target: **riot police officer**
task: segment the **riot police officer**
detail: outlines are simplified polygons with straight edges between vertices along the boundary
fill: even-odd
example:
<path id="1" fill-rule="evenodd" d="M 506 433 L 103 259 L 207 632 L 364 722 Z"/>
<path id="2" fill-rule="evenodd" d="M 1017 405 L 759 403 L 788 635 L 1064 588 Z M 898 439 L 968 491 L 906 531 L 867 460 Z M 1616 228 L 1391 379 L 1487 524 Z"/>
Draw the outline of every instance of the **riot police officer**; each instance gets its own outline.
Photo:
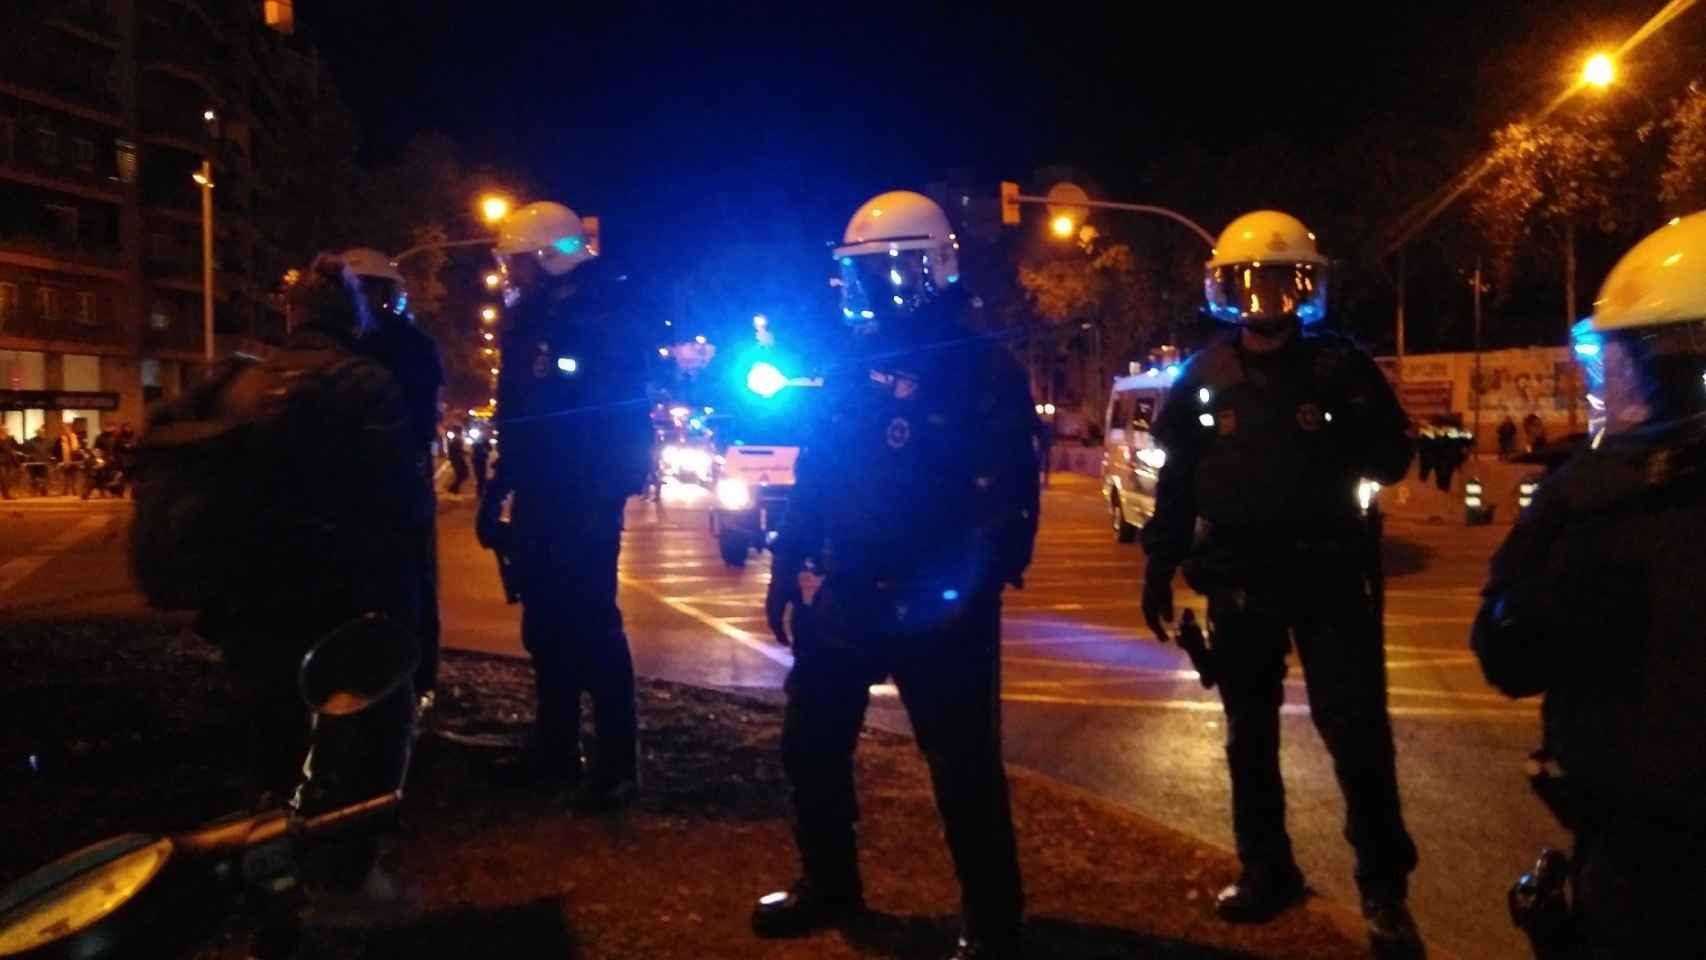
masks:
<path id="1" fill-rule="evenodd" d="M 999 624 L 1002 587 L 1020 584 L 1036 530 L 1038 499 L 1034 412 L 1024 374 L 1004 348 L 967 326 L 970 305 L 958 286 L 956 243 L 942 209 L 921 194 L 897 191 L 876 196 L 855 213 L 835 254 L 841 268 L 843 316 L 855 333 L 849 357 L 824 379 L 829 418 L 804 449 L 778 541 L 767 607 L 783 638 L 782 618 L 792 605 L 796 662 L 788 678 L 782 753 L 793 796 L 802 874 L 792 888 L 762 897 L 751 919 L 760 936 L 796 936 L 849 919 L 864 904 L 856 850 L 853 757 L 872 685 L 892 675 L 928 762 L 962 892 L 963 933 L 956 958 L 1011 957 L 1018 951 L 1022 897 L 999 733 Z M 800 574 L 809 565 L 823 578 L 805 607 Z"/>
<path id="2" fill-rule="evenodd" d="M 1696 956 L 1706 941 L 1706 896 L 1698 879 L 1706 854 L 1706 696 L 1706 591 L 1706 502 L 1700 481 L 1706 460 L 1706 292 L 1699 263 L 1706 259 L 1706 212 L 1675 220 L 1636 245 L 1608 274 L 1591 318 L 1578 326 L 1573 350 L 1588 383 L 1591 443 L 1546 479 L 1494 558 L 1472 642 L 1489 682 L 1514 697 L 1544 694 L 1544 745 L 1529 767 L 1533 786 L 1574 838 L 1568 902 L 1528 902 L 1513 890 L 1513 912 L 1542 957 Z"/>
<path id="3" fill-rule="evenodd" d="M 356 247 L 341 256 L 357 283 L 368 310 L 369 323 L 360 340 L 363 353 L 387 368 L 401 391 L 405 409 L 407 437 L 420 481 L 417 492 L 424 515 L 436 518 L 436 497 L 433 484 L 432 450 L 440 413 L 440 392 L 446 378 L 434 338 L 417 328 L 408 307 L 408 295 L 403 276 L 394 263 L 380 251 Z M 421 656 L 415 679 L 415 690 L 429 706 L 435 693 L 441 629 L 438 606 L 436 520 L 425 525 L 415 546 L 416 571 L 422 586 L 420 620 Z"/>
<path id="4" fill-rule="evenodd" d="M 581 801 L 599 807 L 627 801 L 637 786 L 636 711 L 632 660 L 617 601 L 617 564 L 626 498 L 642 489 L 650 441 L 643 352 L 626 338 L 633 327 L 630 281 L 609 273 L 587 248 L 583 228 L 574 211 L 557 203 L 537 202 L 518 209 L 503 222 L 496 248 L 507 280 L 495 427 L 502 432 L 504 451 L 480 505 L 477 528 L 482 544 L 507 555 L 522 605 L 522 639 L 533 660 L 538 701 L 536 736 L 524 752 L 500 772 L 503 779 L 546 788 L 582 786 Z M 591 694 L 597 745 L 590 770 L 584 770 L 580 749 L 580 696 Z M 511 499 L 508 523 L 501 520 L 505 501 Z"/>
<path id="5" fill-rule="evenodd" d="M 1312 718 L 1331 754 L 1347 809 L 1346 835 L 1357 855 L 1356 878 L 1375 947 L 1412 950 L 1418 938 L 1403 902 L 1417 853 L 1401 818 L 1386 692 L 1377 560 L 1357 506 L 1357 485 L 1364 477 L 1388 484 L 1403 478 L 1413 453 L 1404 418 L 1391 389 L 1371 359 L 1340 337 L 1311 329 L 1325 316 L 1327 263 L 1305 225 L 1280 211 L 1259 211 L 1237 218 L 1223 232 L 1205 272 L 1208 310 L 1236 328 L 1190 359 L 1168 396 L 1154 432 L 1167 457 L 1158 479 L 1156 512 L 1142 534 L 1147 560 L 1143 599 L 1145 619 L 1163 642 L 1173 615 L 1172 577 L 1181 568 L 1190 586 L 1206 596 L 1227 727 L 1227 751 L 1241 877 L 1217 897 L 1217 913 L 1230 922 L 1263 922 L 1304 897 L 1305 887 L 1287 835 L 1279 755 L 1279 718 L 1287 653 L 1294 646 L 1303 665 Z"/>

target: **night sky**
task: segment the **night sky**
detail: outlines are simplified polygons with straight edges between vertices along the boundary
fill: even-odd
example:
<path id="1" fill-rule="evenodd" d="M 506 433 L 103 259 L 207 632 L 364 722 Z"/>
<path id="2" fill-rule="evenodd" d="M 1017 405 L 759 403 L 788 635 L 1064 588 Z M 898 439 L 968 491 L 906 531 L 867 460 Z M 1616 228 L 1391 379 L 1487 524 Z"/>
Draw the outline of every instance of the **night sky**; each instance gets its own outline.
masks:
<path id="1" fill-rule="evenodd" d="M 495 0 L 478 3 L 297 0 L 300 30 L 319 46 L 340 88 L 363 122 L 367 160 L 382 161 L 415 134 L 443 131 L 462 143 L 470 159 L 525 169 L 550 197 L 603 217 L 605 242 L 684 262 L 709 245 L 743 241 L 821 244 L 832 239 L 864 198 L 887 188 L 919 188 L 953 168 L 968 168 L 988 180 L 1027 178 L 1042 163 L 1076 163 L 1110 190 L 1142 187 L 1139 171 L 1185 146 L 1225 152 L 1274 134 L 1305 144 L 1327 143 L 1381 120 L 1481 131 L 1543 100 L 1569 78 L 1587 47 L 1622 36 L 1662 5 L 1658 0 L 1509 2 L 1333 5 L 1300 3 L 1132 4 L 1118 21 L 1098 7 L 1038 3 L 1001 14 L 984 5 L 616 2 L 603 5 Z M 1191 209 L 1191 197 L 1131 197 Z"/>

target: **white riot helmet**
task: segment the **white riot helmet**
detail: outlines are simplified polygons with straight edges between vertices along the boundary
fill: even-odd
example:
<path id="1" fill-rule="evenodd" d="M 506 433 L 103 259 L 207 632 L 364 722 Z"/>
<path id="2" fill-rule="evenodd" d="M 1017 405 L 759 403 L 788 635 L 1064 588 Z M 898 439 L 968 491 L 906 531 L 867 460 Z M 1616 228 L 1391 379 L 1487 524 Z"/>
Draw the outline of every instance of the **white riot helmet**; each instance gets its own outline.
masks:
<path id="1" fill-rule="evenodd" d="M 406 316 L 408 299 L 404 277 L 393 260 L 382 252 L 371 248 L 353 248 L 343 252 L 340 257 L 359 285 L 370 309 Z"/>
<path id="2" fill-rule="evenodd" d="M 902 319 L 911 315 L 959 279 L 956 238 L 942 209 L 927 197 L 911 191 L 891 191 L 876 196 L 862 205 L 848 222 L 842 244 L 832 251 L 840 266 L 843 318 L 851 326 L 880 325 L 884 318 Z"/>
<path id="3" fill-rule="evenodd" d="M 1327 259 L 1317 249 L 1315 235 L 1294 217 L 1279 211 L 1261 210 L 1240 216 L 1223 230 L 1205 267 L 1205 292 L 1209 311 L 1217 320 L 1251 326 L 1268 325 L 1294 317 L 1303 324 L 1315 324 L 1325 316 Z"/>
<path id="4" fill-rule="evenodd" d="M 1590 431 L 1597 445 L 1605 433 L 1619 433 L 1638 427 L 1676 422 L 1706 413 L 1706 211 L 1675 219 L 1635 245 L 1610 271 L 1595 302 L 1593 315 L 1573 330 L 1573 350 L 1587 380 Z"/>
<path id="5" fill-rule="evenodd" d="M 596 255 L 588 248 L 583 224 L 576 213 L 564 205 L 548 201 L 538 201 L 524 206 L 510 213 L 500 224 L 494 253 L 506 261 L 518 256 L 533 256 L 548 275 L 561 277 Z"/>

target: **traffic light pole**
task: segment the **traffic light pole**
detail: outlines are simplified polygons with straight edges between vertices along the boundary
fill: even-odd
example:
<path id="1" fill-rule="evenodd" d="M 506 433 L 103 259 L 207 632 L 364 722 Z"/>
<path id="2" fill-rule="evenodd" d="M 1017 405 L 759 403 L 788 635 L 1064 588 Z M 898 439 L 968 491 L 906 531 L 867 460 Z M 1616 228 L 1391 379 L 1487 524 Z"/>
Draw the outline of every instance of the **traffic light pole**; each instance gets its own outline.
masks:
<path id="1" fill-rule="evenodd" d="M 1072 201 L 1069 206 L 1115 210 L 1161 216 L 1174 221 L 1188 228 L 1212 248 L 1216 242 L 1216 238 L 1200 225 L 1183 214 L 1168 208 L 1153 205 L 1091 200 Z M 1060 201 L 1041 196 L 1019 194 L 1004 198 L 1014 202 L 1044 205 L 1061 205 Z"/>

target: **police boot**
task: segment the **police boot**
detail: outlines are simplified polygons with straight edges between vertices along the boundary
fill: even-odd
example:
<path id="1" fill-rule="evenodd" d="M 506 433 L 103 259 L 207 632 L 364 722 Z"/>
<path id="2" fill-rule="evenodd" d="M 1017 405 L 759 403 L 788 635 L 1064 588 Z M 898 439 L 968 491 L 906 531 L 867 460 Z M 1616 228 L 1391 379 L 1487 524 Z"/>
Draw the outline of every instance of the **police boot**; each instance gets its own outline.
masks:
<path id="1" fill-rule="evenodd" d="M 947 960 L 1019 960 L 1022 956 L 1020 941 L 1017 935 L 993 939 L 983 939 L 970 934 L 961 934 L 955 951 Z"/>
<path id="2" fill-rule="evenodd" d="M 1417 960 L 1425 956 L 1425 950 L 1413 919 L 1402 899 L 1366 899 L 1361 903 L 1373 954 L 1379 960 Z"/>
<path id="3" fill-rule="evenodd" d="M 754 934 L 766 938 L 788 938 L 802 936 L 840 924 L 864 910 L 862 891 L 855 880 L 853 886 L 823 886 L 808 876 L 800 878 L 789 890 L 773 892 L 760 898 L 752 914 L 751 923 Z"/>
<path id="4" fill-rule="evenodd" d="M 1290 863 L 1280 868 L 1264 868 L 1245 866 L 1237 882 L 1225 888 L 1217 895 L 1215 909 L 1220 918 L 1231 923 L 1264 923 L 1306 898 L 1306 889 L 1303 876 L 1296 866 Z"/>
<path id="5" fill-rule="evenodd" d="M 796 937 L 837 925 L 863 911 L 864 903 L 856 849 L 856 835 L 851 825 L 846 825 L 810 832 L 796 829 L 796 838 L 801 853 L 802 875 L 790 889 L 771 893 L 761 898 L 754 909 L 751 920 L 753 931 L 761 937 Z"/>

